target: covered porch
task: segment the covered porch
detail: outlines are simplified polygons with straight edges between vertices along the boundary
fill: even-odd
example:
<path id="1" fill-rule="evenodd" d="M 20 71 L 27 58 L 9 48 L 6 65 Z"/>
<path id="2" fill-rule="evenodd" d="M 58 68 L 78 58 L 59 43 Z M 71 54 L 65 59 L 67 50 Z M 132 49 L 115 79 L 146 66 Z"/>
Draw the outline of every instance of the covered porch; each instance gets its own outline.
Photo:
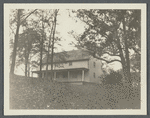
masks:
<path id="1" fill-rule="evenodd" d="M 85 81 L 85 75 L 89 74 L 88 73 L 88 69 L 86 68 L 76 68 L 74 69 L 62 69 L 58 70 L 57 68 L 57 70 L 53 70 L 53 80 L 60 82 L 81 82 Z M 46 70 L 42 70 L 42 78 L 45 78 L 46 76 Z M 52 77 L 51 76 L 51 72 L 49 69 L 48 74 L 48 78 Z M 31 73 L 37 73 L 38 75 L 39 71 L 34 71 Z"/>

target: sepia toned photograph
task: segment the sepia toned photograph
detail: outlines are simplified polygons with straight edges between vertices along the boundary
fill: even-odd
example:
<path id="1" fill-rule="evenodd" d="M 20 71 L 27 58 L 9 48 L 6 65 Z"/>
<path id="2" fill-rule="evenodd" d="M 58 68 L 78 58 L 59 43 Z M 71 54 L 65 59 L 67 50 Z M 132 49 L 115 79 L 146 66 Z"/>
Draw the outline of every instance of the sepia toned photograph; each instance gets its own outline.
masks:
<path id="1" fill-rule="evenodd" d="M 146 79 L 147 66 L 146 63 L 146 4 L 115 4 L 90 4 L 57 4 L 5 4 L 4 7 L 4 62 L 4 111 L 5 115 L 108 115 L 114 114 L 117 115 L 139 115 L 146 115 Z"/>

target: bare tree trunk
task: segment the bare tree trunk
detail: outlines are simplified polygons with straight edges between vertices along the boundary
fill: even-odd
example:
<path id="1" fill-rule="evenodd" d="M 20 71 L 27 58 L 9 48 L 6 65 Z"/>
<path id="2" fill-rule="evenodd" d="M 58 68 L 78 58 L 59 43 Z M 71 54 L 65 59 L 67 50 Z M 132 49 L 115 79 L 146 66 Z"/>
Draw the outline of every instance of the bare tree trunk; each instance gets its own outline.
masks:
<path id="1" fill-rule="evenodd" d="M 28 63 L 27 65 L 27 57 L 25 60 L 25 77 L 27 77 L 27 71 L 28 73 L 27 67 Z"/>
<path id="2" fill-rule="evenodd" d="M 28 77 L 30 77 L 30 64 L 28 62 Z"/>
<path id="3" fill-rule="evenodd" d="M 123 54 L 123 50 L 120 44 L 120 39 L 117 39 L 118 43 L 118 48 L 120 52 L 120 56 L 122 65 L 122 72 L 123 70 L 122 76 L 122 80 L 124 89 L 123 92 L 126 97 L 129 97 L 130 91 L 130 89 L 128 89 L 129 84 L 128 81 L 128 70 L 126 62 L 125 57 Z"/>
<path id="4" fill-rule="evenodd" d="M 127 41 L 126 35 L 125 22 L 125 16 L 123 19 L 123 28 L 124 34 L 123 38 L 125 42 L 125 52 L 126 66 L 126 71 L 128 79 L 127 81 L 130 83 L 131 83 L 131 79 L 130 66 L 129 53 Z"/>
<path id="5" fill-rule="evenodd" d="M 29 42 L 30 44 L 29 39 L 30 41 L 28 34 L 27 35 L 27 42 L 25 41 L 24 45 L 25 43 L 25 77 L 28 77 L 29 73 L 28 75 L 29 71 L 28 69 L 29 67 L 29 62 L 28 64 L 29 58 L 30 49 L 30 45 Z"/>
<path id="6" fill-rule="evenodd" d="M 42 77 L 42 54 L 43 50 L 42 52 L 43 48 L 43 44 L 41 43 L 44 41 L 41 41 L 40 48 L 40 77 Z"/>
<path id="7" fill-rule="evenodd" d="M 116 34 L 117 42 L 117 46 L 119 50 L 121 60 L 122 68 L 123 73 L 122 74 L 123 77 L 122 80 L 124 84 L 124 86 L 127 86 L 128 76 L 127 70 L 127 66 L 124 54 L 123 53 L 123 48 L 121 47 L 121 43 L 119 37 L 117 35 L 117 31 L 115 32 Z"/>
<path id="8" fill-rule="evenodd" d="M 16 53 L 18 41 L 18 37 L 20 25 L 20 19 L 21 11 L 19 8 L 17 15 L 17 27 L 15 37 L 13 49 L 12 61 L 11 66 L 10 74 L 14 75 L 15 64 L 16 58 Z"/>
<path id="9" fill-rule="evenodd" d="M 44 31 L 43 20 L 43 10 L 42 12 L 42 31 L 43 29 L 42 36 L 42 41 L 40 43 L 40 78 L 42 78 L 42 65 L 43 53 L 43 35 Z"/>
<path id="10" fill-rule="evenodd" d="M 51 80 L 53 80 L 53 59 L 54 47 L 55 33 L 56 26 L 56 22 L 57 18 L 56 20 L 58 11 L 56 10 L 55 9 L 55 13 L 54 24 L 54 29 L 53 34 L 52 47 L 51 60 Z"/>
<path id="11" fill-rule="evenodd" d="M 28 37 L 28 48 L 27 59 L 27 63 L 28 71 L 27 69 L 28 75 L 29 78 L 30 76 L 30 65 L 29 60 L 31 47 L 30 46 L 30 40 L 29 42 L 30 39 Z"/>
<path id="12" fill-rule="evenodd" d="M 122 65 L 123 73 L 123 77 L 124 85 L 127 86 L 129 85 L 130 79 L 131 78 L 130 74 L 131 76 L 130 71 L 130 65 L 129 54 L 127 42 L 126 35 L 125 23 L 125 19 L 123 15 L 123 23 L 122 21 L 123 25 L 123 29 L 124 33 L 123 39 L 125 47 L 126 48 L 121 47 L 121 43 L 119 37 L 117 35 L 117 30 L 115 33 L 117 40 L 117 44 L 120 54 L 121 61 Z M 123 14 L 125 14 L 124 12 Z"/>
<path id="13" fill-rule="evenodd" d="M 18 41 L 19 29 L 21 24 L 33 13 L 37 10 L 38 9 L 36 9 L 29 14 L 21 21 L 21 9 L 18 9 L 17 18 L 17 27 L 15 37 L 13 49 L 12 60 L 10 71 L 10 74 L 14 75 L 15 66 L 16 56 L 17 47 Z"/>
<path id="14" fill-rule="evenodd" d="M 130 97 L 132 93 L 131 89 L 132 85 L 131 79 L 130 66 L 129 52 L 128 48 L 129 49 L 128 47 L 127 40 L 125 24 L 125 17 L 123 14 L 123 23 L 122 21 L 123 25 L 123 31 L 124 33 L 123 38 L 125 46 L 125 55 L 126 63 L 126 67 L 124 67 L 124 74 L 126 77 L 126 81 L 125 85 L 126 83 L 126 87 L 125 90 L 126 88 L 125 94 L 126 92 L 126 97 L 130 98 L 128 97 Z"/>
<path id="15" fill-rule="evenodd" d="M 25 77 L 27 77 L 28 73 L 28 59 L 29 55 L 27 49 L 28 51 L 27 47 L 28 48 L 27 44 L 25 42 L 25 53 L 24 51 L 25 55 L 24 54 L 25 58 Z"/>
<path id="16" fill-rule="evenodd" d="M 51 37 L 53 30 L 53 25 L 55 24 L 52 24 L 51 33 L 50 34 L 48 47 L 47 57 L 46 64 L 46 78 L 48 81 L 48 62 L 49 56 L 49 52 L 51 41 Z"/>

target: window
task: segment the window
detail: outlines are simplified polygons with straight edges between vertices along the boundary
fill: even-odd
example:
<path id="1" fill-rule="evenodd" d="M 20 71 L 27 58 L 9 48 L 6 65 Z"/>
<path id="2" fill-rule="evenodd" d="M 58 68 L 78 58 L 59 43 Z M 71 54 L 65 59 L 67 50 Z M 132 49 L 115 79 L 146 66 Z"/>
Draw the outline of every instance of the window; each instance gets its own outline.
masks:
<path id="1" fill-rule="evenodd" d="M 72 62 L 69 62 L 69 66 L 73 65 L 72 64 Z"/>
<path id="2" fill-rule="evenodd" d="M 94 61 L 93 63 L 94 69 L 96 65 Z"/>
<path id="3" fill-rule="evenodd" d="M 95 78 L 95 73 L 93 73 L 93 77 Z"/>
<path id="4" fill-rule="evenodd" d="M 64 68 L 64 67 L 63 63 L 58 63 L 54 65 L 56 66 L 54 67 L 60 68 Z"/>

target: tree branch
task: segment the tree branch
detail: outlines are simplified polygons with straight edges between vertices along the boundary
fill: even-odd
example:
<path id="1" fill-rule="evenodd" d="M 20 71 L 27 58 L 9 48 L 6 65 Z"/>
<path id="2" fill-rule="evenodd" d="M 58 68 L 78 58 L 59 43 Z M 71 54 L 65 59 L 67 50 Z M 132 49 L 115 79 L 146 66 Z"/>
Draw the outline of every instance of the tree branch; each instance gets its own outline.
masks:
<path id="1" fill-rule="evenodd" d="M 38 9 L 35 9 L 35 10 L 31 12 L 21 21 L 20 25 L 33 13 Z"/>
<path id="2" fill-rule="evenodd" d="M 107 54 L 111 56 L 120 56 L 120 54 L 116 55 L 118 54 L 114 55 L 116 54 L 112 54 L 108 52 L 104 52 L 102 53 Z"/>
<path id="3" fill-rule="evenodd" d="M 121 63 L 123 63 L 121 61 L 117 59 L 111 60 L 110 61 L 100 57 L 98 57 L 94 55 L 94 57 L 101 60 L 106 62 L 107 63 L 111 63 L 117 61 Z"/>
<path id="4" fill-rule="evenodd" d="M 131 47 L 131 50 L 132 48 L 135 52 L 136 53 L 140 55 L 141 55 L 140 51 L 138 51 L 135 47 Z"/>
<path id="5" fill-rule="evenodd" d="M 9 26 L 12 31 L 12 32 L 15 36 L 15 33 L 13 29 L 12 30 L 11 26 Z"/>

